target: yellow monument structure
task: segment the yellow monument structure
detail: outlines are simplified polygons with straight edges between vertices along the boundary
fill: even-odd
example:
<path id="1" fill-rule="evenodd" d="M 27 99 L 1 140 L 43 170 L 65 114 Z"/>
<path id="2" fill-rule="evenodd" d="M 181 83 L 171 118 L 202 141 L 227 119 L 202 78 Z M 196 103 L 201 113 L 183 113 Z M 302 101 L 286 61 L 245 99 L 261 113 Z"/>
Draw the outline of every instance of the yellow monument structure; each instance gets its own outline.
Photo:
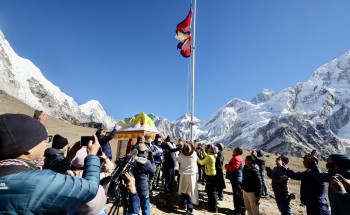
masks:
<path id="1" fill-rule="evenodd" d="M 123 121 L 119 121 L 118 124 L 120 127 L 117 132 L 112 142 L 117 142 L 117 144 L 112 144 L 117 146 L 116 153 L 116 158 L 124 157 L 130 149 L 130 141 L 133 146 L 136 142 L 138 136 L 143 136 L 147 135 L 154 139 L 156 134 L 160 133 L 154 124 L 153 119 L 152 120 L 153 115 L 148 115 L 143 112 L 140 113 L 131 118 L 128 118 Z M 129 144 L 129 150 L 128 147 L 128 142 Z"/>

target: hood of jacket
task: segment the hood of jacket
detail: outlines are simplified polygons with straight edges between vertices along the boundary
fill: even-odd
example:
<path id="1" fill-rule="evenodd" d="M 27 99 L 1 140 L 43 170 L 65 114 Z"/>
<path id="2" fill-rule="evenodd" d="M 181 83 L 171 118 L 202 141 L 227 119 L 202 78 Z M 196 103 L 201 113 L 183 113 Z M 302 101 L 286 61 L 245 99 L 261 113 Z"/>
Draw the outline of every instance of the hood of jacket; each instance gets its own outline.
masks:
<path id="1" fill-rule="evenodd" d="M 55 157 L 60 157 L 65 154 L 61 151 L 57 149 L 53 148 L 47 148 L 44 153 L 44 157 L 52 157 L 50 158 Z"/>

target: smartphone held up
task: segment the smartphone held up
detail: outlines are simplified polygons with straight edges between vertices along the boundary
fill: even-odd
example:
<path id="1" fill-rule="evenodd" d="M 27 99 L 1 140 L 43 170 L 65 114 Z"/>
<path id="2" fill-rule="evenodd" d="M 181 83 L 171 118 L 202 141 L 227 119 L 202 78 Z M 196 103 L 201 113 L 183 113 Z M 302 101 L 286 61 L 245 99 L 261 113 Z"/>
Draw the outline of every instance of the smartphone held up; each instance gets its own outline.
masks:
<path id="1" fill-rule="evenodd" d="M 80 145 L 83 146 L 87 146 L 90 140 L 94 142 L 94 136 L 81 136 Z"/>

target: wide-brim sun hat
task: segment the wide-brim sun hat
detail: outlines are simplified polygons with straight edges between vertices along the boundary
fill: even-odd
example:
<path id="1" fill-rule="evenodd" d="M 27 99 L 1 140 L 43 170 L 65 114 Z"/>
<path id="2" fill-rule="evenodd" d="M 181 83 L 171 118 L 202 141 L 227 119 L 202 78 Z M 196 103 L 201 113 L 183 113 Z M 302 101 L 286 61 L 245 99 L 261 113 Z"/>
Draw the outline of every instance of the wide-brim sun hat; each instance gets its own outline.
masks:
<path id="1" fill-rule="evenodd" d="M 221 152 L 224 148 L 223 144 L 221 143 L 217 143 L 216 145 Z"/>
<path id="2" fill-rule="evenodd" d="M 181 151 L 183 155 L 184 154 L 186 156 L 191 156 L 193 153 L 195 149 L 193 145 L 189 143 L 184 143 Z"/>

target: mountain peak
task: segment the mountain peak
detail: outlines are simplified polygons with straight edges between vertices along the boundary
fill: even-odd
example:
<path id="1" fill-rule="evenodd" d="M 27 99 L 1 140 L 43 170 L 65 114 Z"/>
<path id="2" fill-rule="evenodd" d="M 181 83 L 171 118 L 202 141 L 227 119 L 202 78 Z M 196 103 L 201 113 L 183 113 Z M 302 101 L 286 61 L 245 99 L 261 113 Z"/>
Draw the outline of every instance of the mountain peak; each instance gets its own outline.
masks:
<path id="1" fill-rule="evenodd" d="M 264 103 L 265 102 L 269 100 L 276 94 L 275 91 L 268 89 L 264 89 L 262 90 L 250 101 L 254 104 Z"/>
<path id="2" fill-rule="evenodd" d="M 172 123 L 177 124 L 189 123 L 191 120 L 191 114 L 187 113 L 185 114 L 180 117 L 175 121 Z M 193 122 L 196 124 L 200 123 L 201 121 L 197 118 L 194 116 L 193 117 Z"/>
<path id="3" fill-rule="evenodd" d="M 99 110 L 105 113 L 104 109 L 103 108 L 99 102 L 100 101 L 95 100 L 91 100 L 87 102 L 86 103 L 79 106 L 79 107 L 83 113 L 88 114 L 86 115 L 91 115 L 94 111 Z"/>

